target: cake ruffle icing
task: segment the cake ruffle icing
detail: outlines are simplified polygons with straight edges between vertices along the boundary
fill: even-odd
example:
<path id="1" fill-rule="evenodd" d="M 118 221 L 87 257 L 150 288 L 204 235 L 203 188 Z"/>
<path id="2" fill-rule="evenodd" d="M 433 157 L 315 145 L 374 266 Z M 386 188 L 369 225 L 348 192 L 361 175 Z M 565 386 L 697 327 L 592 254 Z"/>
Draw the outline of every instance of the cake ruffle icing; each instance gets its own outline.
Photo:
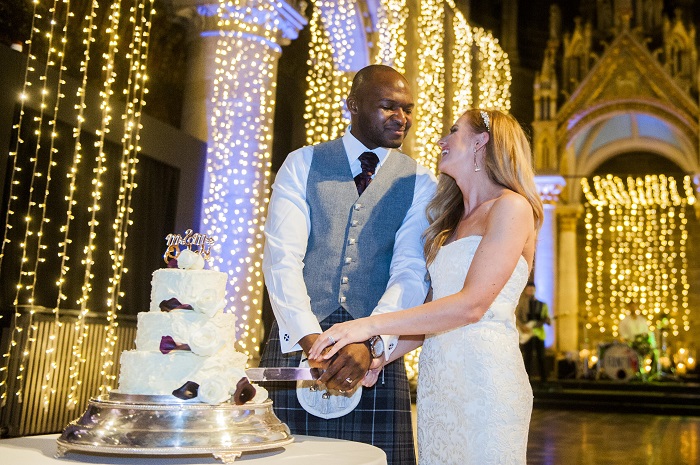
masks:
<path id="1" fill-rule="evenodd" d="M 226 289 L 227 273 L 211 270 L 189 270 L 168 268 L 156 270 L 153 274 L 150 307 L 150 312 L 157 312 L 161 310 L 161 304 L 174 298 L 182 304 L 191 306 L 192 310 L 210 317 L 222 311 L 226 304 Z"/>
<path id="2" fill-rule="evenodd" d="M 125 394 L 152 395 L 170 395 L 188 383 L 198 384 L 196 400 L 210 404 L 218 404 L 229 400 L 234 394 L 240 380 L 246 378 L 244 368 L 247 362 L 247 357 L 232 347 L 224 347 L 212 357 L 203 357 L 187 351 L 175 351 L 165 354 L 155 351 L 130 350 L 122 352 L 119 385 L 119 392 Z M 255 385 L 255 394 L 252 401 L 257 403 L 266 400 L 268 395 L 265 389 Z"/>

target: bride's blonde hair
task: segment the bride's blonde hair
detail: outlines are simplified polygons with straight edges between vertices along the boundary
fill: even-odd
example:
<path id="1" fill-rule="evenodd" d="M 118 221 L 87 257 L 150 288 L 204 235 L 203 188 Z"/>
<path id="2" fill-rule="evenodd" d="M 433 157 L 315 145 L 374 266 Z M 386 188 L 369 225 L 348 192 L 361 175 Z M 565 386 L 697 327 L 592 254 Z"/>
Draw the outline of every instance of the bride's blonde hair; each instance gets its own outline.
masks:
<path id="1" fill-rule="evenodd" d="M 475 134 L 489 132 L 489 141 L 485 146 L 483 169 L 492 181 L 525 197 L 531 205 L 536 229 L 541 227 L 543 219 L 543 205 L 535 184 L 531 158 L 531 149 L 523 129 L 513 117 L 498 110 L 490 110 L 470 109 L 463 116 Z M 424 233 L 424 252 L 428 265 L 432 262 L 440 248 L 455 230 L 464 213 L 463 196 L 454 178 L 441 173 L 435 196 L 427 207 L 427 214 L 430 225 Z"/>

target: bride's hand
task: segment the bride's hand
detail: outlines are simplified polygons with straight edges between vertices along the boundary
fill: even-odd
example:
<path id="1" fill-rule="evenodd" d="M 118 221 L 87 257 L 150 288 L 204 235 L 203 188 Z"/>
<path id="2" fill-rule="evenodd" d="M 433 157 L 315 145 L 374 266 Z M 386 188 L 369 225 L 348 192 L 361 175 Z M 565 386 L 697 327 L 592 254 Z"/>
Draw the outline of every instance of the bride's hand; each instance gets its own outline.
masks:
<path id="1" fill-rule="evenodd" d="M 365 376 L 362 380 L 361 383 L 363 386 L 368 388 L 373 386 L 377 382 L 379 375 L 383 369 L 384 365 L 384 358 L 382 357 L 380 358 L 374 359 L 371 363 L 370 367 Z"/>
<path id="2" fill-rule="evenodd" d="M 336 324 L 324 332 L 317 338 L 308 354 L 308 359 L 316 359 L 327 360 L 331 358 L 341 349 L 349 344 L 363 342 L 367 340 L 372 336 L 370 324 L 366 323 L 366 318 L 359 319 Z M 327 347 L 331 348 L 327 351 L 323 352 Z"/>

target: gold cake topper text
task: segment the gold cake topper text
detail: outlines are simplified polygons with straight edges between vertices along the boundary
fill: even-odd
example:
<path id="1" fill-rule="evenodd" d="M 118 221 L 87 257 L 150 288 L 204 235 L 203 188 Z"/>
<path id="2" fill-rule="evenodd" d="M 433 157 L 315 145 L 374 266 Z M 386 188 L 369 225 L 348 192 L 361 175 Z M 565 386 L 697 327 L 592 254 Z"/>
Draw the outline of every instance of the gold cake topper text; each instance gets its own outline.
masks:
<path id="1" fill-rule="evenodd" d="M 167 248 L 163 256 L 165 263 L 169 263 L 173 259 L 177 259 L 183 246 L 192 251 L 201 255 L 204 260 L 210 259 L 211 249 L 215 242 L 214 238 L 205 234 L 198 233 L 194 233 L 192 229 L 187 229 L 182 237 L 180 234 L 167 234 L 166 239 Z"/>

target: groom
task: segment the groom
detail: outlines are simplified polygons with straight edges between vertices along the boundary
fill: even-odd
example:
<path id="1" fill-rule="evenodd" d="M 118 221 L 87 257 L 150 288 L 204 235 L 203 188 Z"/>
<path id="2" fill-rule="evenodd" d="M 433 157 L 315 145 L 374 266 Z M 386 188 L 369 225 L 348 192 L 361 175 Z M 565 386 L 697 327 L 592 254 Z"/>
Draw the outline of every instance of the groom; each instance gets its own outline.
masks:
<path id="1" fill-rule="evenodd" d="M 435 178 L 428 170 L 398 151 L 412 123 L 413 99 L 405 78 L 391 67 L 373 64 L 356 73 L 347 101 L 347 107 L 351 115 L 351 126 L 340 139 L 302 148 L 290 154 L 276 176 L 265 227 L 264 275 L 275 318 L 260 366 L 297 366 L 321 332 L 336 323 L 379 313 L 394 311 L 422 304 L 428 289 L 421 234 L 428 225 L 424 210 L 435 191 Z M 302 406 L 298 400 L 310 395 L 308 388 L 282 383 L 268 386 L 276 414 L 296 434 L 331 437 L 369 443 L 384 449 L 389 464 L 414 464 L 415 459 L 410 412 L 410 397 L 403 359 L 399 359 L 385 367 L 376 384 L 368 389 L 357 386 L 366 374 L 374 357 L 376 364 L 386 359 L 396 346 L 396 337 L 383 336 L 366 343 L 351 344 L 341 350 L 330 362 L 322 379 L 329 391 L 311 403 L 344 404 L 340 412 L 317 412 L 306 403 Z"/>

